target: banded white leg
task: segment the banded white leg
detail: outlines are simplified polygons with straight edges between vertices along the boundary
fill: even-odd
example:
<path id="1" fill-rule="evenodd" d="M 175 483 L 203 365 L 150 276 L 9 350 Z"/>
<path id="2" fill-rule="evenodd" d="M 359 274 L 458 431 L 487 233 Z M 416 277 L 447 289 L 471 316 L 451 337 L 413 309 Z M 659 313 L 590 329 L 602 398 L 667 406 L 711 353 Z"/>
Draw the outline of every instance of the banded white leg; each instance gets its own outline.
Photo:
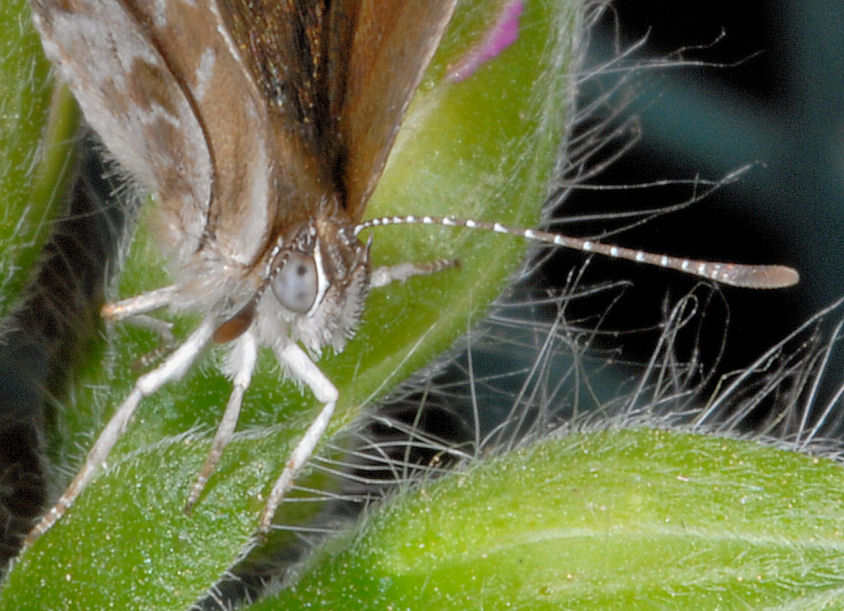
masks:
<path id="1" fill-rule="evenodd" d="M 137 316 L 165 307 L 173 303 L 175 297 L 181 290 L 180 285 L 172 285 L 153 290 L 119 301 L 105 304 L 101 310 L 102 316 L 108 320 L 118 321 Z"/>
<path id="2" fill-rule="evenodd" d="M 236 342 L 229 354 L 228 363 L 232 370 L 234 386 L 205 462 L 199 472 L 193 485 L 185 507 L 185 512 L 190 515 L 208 480 L 215 470 L 226 446 L 232 438 L 237 422 L 244 394 L 250 384 L 257 357 L 257 341 L 255 335 L 247 330 Z"/>
<path id="3" fill-rule="evenodd" d="M 312 391 L 317 400 L 325 405 L 303 435 L 291 454 L 284 469 L 271 490 L 260 518 L 259 531 L 264 534 L 268 532 L 278 506 L 286 493 L 292 488 L 295 479 L 311 456 L 317 444 L 324 434 L 333 414 L 338 397 L 337 389 L 318 367 L 297 344 L 291 343 L 276 352 L 277 357 L 287 370 Z"/>
<path id="4" fill-rule="evenodd" d="M 93 477 L 97 469 L 104 465 L 112 449 L 123 432 L 142 398 L 155 392 L 168 382 L 181 378 L 200 354 L 211 338 L 216 325 L 211 316 L 205 318 L 197 329 L 172 353 L 156 368 L 138 378 L 129 394 L 117 409 L 97 439 L 87 456 L 82 468 L 57 502 L 24 539 L 24 546 L 28 547 L 40 536 L 52 527 L 71 506 Z"/>

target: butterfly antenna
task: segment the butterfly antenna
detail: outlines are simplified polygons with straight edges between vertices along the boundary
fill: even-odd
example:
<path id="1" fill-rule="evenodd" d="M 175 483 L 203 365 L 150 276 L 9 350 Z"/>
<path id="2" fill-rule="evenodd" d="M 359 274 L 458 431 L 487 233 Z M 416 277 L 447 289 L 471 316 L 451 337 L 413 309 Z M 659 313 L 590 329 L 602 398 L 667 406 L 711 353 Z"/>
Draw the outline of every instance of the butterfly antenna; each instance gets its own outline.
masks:
<path id="1" fill-rule="evenodd" d="M 356 235 L 365 229 L 384 226 L 416 224 L 461 227 L 476 229 L 517 236 L 530 240 L 631 261 L 671 269 L 735 287 L 758 289 L 772 289 L 789 287 L 799 282 L 799 274 L 794 268 L 778 265 L 748 265 L 687 259 L 616 246 L 579 238 L 537 230 L 511 227 L 495 222 L 488 222 L 447 216 L 443 217 L 407 215 L 369 219 L 355 227 Z"/>

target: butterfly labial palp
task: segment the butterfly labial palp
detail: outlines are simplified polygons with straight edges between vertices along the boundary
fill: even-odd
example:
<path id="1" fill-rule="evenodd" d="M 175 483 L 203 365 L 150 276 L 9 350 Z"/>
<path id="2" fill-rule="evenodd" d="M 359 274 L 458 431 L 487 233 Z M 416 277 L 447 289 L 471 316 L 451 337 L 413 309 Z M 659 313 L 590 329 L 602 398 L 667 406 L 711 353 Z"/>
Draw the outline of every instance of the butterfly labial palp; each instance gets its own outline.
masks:
<path id="1" fill-rule="evenodd" d="M 131 319 L 163 308 L 201 313 L 201 323 L 159 365 L 139 377 L 94 444 L 75 479 L 26 539 L 30 545 L 63 515 L 102 466 L 143 398 L 184 375 L 210 343 L 226 344 L 230 351 L 225 370 L 234 384 L 209 454 L 185 500 L 191 512 L 232 436 L 260 347 L 271 348 L 285 372 L 307 388 L 323 406 L 292 452 L 266 500 L 258 528 L 266 533 L 278 506 L 327 429 L 339 392 L 313 360 L 325 346 L 341 352 L 361 318 L 367 291 L 414 275 L 437 273 L 456 264 L 448 259 L 371 269 L 369 243 L 360 240 L 361 231 L 399 224 L 450 225 L 518 235 L 527 239 L 674 268 L 728 284 L 755 287 L 786 286 L 796 281 L 796 271 L 778 266 L 744 266 L 681 260 L 537 231 L 450 217 L 410 216 L 362 220 L 408 106 L 452 16 L 457 0 L 416 2 L 316 1 L 299 3 L 63 0 L 31 0 L 34 21 L 47 55 L 74 94 L 85 117 L 109 151 L 139 185 L 156 195 L 164 246 L 175 261 L 176 283 L 104 306 L 103 314 L 113 320 Z"/>

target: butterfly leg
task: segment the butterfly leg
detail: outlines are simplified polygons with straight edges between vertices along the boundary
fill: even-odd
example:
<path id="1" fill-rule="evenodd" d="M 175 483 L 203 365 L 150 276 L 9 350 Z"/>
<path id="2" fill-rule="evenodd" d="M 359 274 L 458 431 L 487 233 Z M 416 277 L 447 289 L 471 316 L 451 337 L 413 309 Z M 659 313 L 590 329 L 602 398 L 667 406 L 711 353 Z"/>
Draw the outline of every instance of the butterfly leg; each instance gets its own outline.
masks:
<path id="1" fill-rule="evenodd" d="M 170 285 L 119 301 L 105 304 L 102 309 L 102 316 L 108 320 L 117 321 L 135 317 L 170 305 L 180 290 L 180 285 Z"/>
<path id="2" fill-rule="evenodd" d="M 28 547 L 40 536 L 52 527 L 70 507 L 92 478 L 98 468 L 105 464 L 109 454 L 126 427 L 141 399 L 154 393 L 166 383 L 181 378 L 199 355 L 212 336 L 215 326 L 214 320 L 208 316 L 200 325 L 164 362 L 155 369 L 138 378 L 129 395 L 117 409 L 88 454 L 82 468 L 57 502 L 25 538 L 24 546 Z"/>
<path id="3" fill-rule="evenodd" d="M 185 507 L 185 512 L 190 515 L 208 480 L 215 470 L 225 448 L 231 439 L 237 422 L 244 394 L 250 384 L 257 357 L 257 343 L 254 334 L 248 331 L 239 338 L 229 354 L 229 363 L 232 373 L 234 387 L 231 394 L 225 411 L 217 430 L 210 450 L 206 459 L 195 480 Z"/>
<path id="4" fill-rule="evenodd" d="M 149 353 L 143 355 L 134 361 L 131 366 L 133 370 L 140 371 L 145 369 L 172 351 L 176 343 L 175 339 L 172 333 L 172 323 L 155 317 L 146 315 L 146 313 L 168 306 L 179 289 L 176 285 L 171 285 L 116 302 L 108 303 L 103 306 L 101 313 L 106 320 L 113 321 L 125 321 L 137 327 L 149 330 L 157 334 L 159 338 L 159 345 Z"/>
<path id="5" fill-rule="evenodd" d="M 287 370 L 307 386 L 324 406 L 316 418 L 311 424 L 291 454 L 283 471 L 274 485 L 270 493 L 261 516 L 259 529 L 261 533 L 268 533 L 273 517 L 281 500 L 293 485 L 295 477 L 299 474 L 325 432 L 333 414 L 338 397 L 338 390 L 298 345 L 291 343 L 276 352 L 277 357 Z"/>
<path id="6" fill-rule="evenodd" d="M 387 266 L 379 267 L 373 270 L 370 275 L 370 286 L 375 287 L 382 287 L 396 281 L 403 282 L 409 278 L 420 275 L 430 275 L 435 274 L 447 269 L 454 268 L 459 266 L 459 261 L 455 259 L 442 259 L 424 263 L 404 263 L 391 266 Z"/>

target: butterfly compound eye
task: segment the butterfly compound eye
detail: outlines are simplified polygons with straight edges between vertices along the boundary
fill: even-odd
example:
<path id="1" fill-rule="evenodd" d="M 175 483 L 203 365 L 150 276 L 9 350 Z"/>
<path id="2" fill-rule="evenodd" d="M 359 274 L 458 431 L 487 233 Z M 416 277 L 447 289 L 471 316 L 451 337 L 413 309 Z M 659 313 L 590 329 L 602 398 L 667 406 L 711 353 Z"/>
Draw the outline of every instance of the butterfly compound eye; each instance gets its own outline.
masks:
<path id="1" fill-rule="evenodd" d="M 280 270 L 276 273 L 271 283 L 271 289 L 280 304 L 292 312 L 305 313 L 311 308 L 317 295 L 318 287 L 318 275 L 313 257 L 302 253 L 292 252 L 287 258 Z"/>

